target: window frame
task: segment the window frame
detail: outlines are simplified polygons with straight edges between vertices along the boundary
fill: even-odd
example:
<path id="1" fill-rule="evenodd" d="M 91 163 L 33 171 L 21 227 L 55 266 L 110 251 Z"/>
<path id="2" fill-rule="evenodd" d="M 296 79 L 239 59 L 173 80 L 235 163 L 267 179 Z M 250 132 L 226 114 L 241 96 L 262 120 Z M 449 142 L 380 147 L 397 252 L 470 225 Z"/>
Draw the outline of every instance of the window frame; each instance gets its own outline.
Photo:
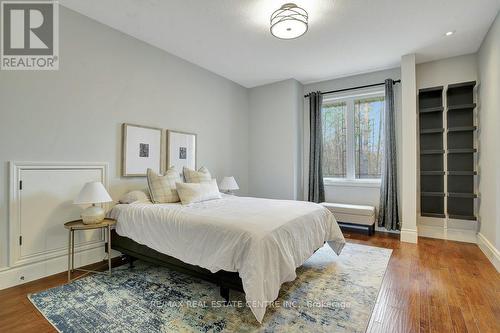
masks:
<path id="1" fill-rule="evenodd" d="M 356 148 L 355 143 L 355 109 L 354 105 L 356 100 L 366 98 L 383 97 L 385 102 L 385 92 L 382 86 L 364 89 L 326 95 L 323 97 L 322 108 L 324 104 L 333 103 L 346 103 L 346 178 L 338 178 L 324 177 L 323 180 L 325 185 L 330 186 L 348 186 L 371 187 L 379 187 L 381 183 L 381 178 L 356 178 L 355 171 L 355 152 Z"/>

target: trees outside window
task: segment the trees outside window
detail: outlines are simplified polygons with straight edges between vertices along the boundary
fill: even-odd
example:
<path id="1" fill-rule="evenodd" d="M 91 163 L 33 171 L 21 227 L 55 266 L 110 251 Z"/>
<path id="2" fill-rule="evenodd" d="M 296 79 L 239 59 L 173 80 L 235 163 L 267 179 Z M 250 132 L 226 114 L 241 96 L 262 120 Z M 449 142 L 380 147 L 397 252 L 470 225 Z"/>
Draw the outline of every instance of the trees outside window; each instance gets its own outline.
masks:
<path id="1" fill-rule="evenodd" d="M 383 150 L 382 143 L 382 127 L 384 104 L 384 97 L 376 97 L 372 98 L 355 100 L 354 105 L 355 146 L 355 178 L 373 178 L 377 179 L 381 177 L 381 159 Z"/>
<path id="2" fill-rule="evenodd" d="M 325 98 L 322 107 L 323 141 L 323 156 L 322 163 L 324 178 L 335 179 L 380 179 L 381 173 L 381 165 L 383 150 L 383 131 L 382 127 L 385 101 L 383 91 L 373 91 L 367 93 L 355 95 Z"/>
<path id="3" fill-rule="evenodd" d="M 322 158 L 323 164 L 323 176 L 329 178 L 346 178 L 346 131 L 346 103 L 342 102 L 340 103 L 324 104 L 322 109 L 323 137 L 323 154 Z"/>

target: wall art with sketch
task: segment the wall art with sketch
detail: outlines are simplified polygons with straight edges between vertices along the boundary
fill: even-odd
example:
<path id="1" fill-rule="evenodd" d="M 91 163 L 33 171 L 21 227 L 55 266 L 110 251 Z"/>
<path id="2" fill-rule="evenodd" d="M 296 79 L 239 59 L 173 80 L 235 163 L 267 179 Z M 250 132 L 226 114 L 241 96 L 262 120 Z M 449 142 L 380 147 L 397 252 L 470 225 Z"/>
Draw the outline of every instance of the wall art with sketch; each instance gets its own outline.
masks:
<path id="1" fill-rule="evenodd" d="M 182 172 L 184 166 L 192 169 L 196 169 L 196 153 L 197 145 L 196 141 L 197 137 L 196 134 L 190 133 L 167 130 L 167 168 L 174 166 L 180 172 Z"/>
<path id="2" fill-rule="evenodd" d="M 146 176 L 147 169 L 150 168 L 158 173 L 161 173 L 162 149 L 162 138 L 163 130 L 159 128 L 149 127 L 124 123 L 122 127 L 122 176 Z"/>

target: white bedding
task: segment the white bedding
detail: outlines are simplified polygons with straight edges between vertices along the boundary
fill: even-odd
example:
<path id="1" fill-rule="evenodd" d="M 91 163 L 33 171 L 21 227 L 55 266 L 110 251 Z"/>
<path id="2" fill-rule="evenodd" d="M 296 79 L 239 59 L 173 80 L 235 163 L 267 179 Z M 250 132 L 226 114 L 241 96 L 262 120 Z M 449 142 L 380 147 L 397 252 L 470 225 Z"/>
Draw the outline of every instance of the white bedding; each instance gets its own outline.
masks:
<path id="1" fill-rule="evenodd" d="M 301 266 L 326 240 L 336 253 L 340 254 L 345 242 L 344 238 L 331 212 L 320 205 L 307 202 L 263 199 L 246 197 L 224 196 L 223 198 L 184 206 L 179 203 L 173 204 L 154 204 L 141 203 L 129 205 L 118 205 L 113 208 L 109 215 L 117 220 L 116 230 L 119 235 L 128 237 L 153 249 L 193 265 L 197 265 L 214 272 L 221 270 L 238 272 L 242 280 L 247 302 L 258 321 L 262 322 L 266 310 L 266 306 L 277 298 L 281 284 L 296 279 L 295 268 Z"/>

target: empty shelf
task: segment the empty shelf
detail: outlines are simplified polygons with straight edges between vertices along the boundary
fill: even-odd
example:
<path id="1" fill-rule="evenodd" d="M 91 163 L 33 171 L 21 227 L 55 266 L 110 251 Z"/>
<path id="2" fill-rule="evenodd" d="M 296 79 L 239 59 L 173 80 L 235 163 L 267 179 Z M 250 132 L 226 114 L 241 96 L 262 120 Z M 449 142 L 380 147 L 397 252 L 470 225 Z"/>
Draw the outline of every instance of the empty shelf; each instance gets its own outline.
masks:
<path id="1" fill-rule="evenodd" d="M 447 216 L 451 219 L 455 219 L 468 220 L 476 220 L 478 219 L 474 216 L 458 215 L 450 214 Z"/>
<path id="2" fill-rule="evenodd" d="M 460 127 L 450 127 L 448 128 L 448 132 L 464 132 L 475 131 L 477 128 L 477 126 L 464 126 Z"/>
<path id="3" fill-rule="evenodd" d="M 431 129 L 422 129 L 420 130 L 420 134 L 426 134 L 443 133 L 444 131 L 444 129 L 442 128 L 433 128 Z"/>
<path id="4" fill-rule="evenodd" d="M 419 113 L 430 113 L 437 112 L 441 112 L 445 109 L 441 106 L 439 107 L 433 107 L 423 108 L 419 109 Z"/>
<path id="5" fill-rule="evenodd" d="M 420 153 L 422 155 L 427 155 L 440 154 L 444 154 L 445 151 L 443 150 L 421 150 Z"/>
<path id="6" fill-rule="evenodd" d="M 448 85 L 448 89 L 447 90 L 453 89 L 455 88 L 468 87 L 472 86 L 473 88 L 476 84 L 476 81 L 467 81 L 462 83 L 452 84 Z"/>
<path id="7" fill-rule="evenodd" d="M 436 86 L 438 87 L 434 87 L 422 89 L 419 90 L 419 94 L 431 92 L 442 91 L 444 87 L 442 86 Z"/>
<path id="8" fill-rule="evenodd" d="M 445 214 L 433 213 L 429 213 L 421 212 L 421 214 L 420 215 L 424 217 L 428 217 L 441 218 L 445 218 L 446 216 Z"/>
<path id="9" fill-rule="evenodd" d="M 471 193 L 448 193 L 447 195 L 448 197 L 459 198 L 477 198 L 477 194 Z"/>
<path id="10" fill-rule="evenodd" d="M 421 192 L 421 196 L 432 197 L 444 197 L 445 195 L 445 193 L 443 192 Z"/>
<path id="11" fill-rule="evenodd" d="M 477 172 L 475 171 L 447 171 L 448 175 L 453 176 L 464 176 L 473 175 L 477 175 Z"/>
<path id="12" fill-rule="evenodd" d="M 454 110 L 467 109 L 475 108 L 476 107 L 476 103 L 472 103 L 470 104 L 466 104 L 454 105 L 450 105 L 447 107 L 448 111 Z"/>
<path id="13" fill-rule="evenodd" d="M 443 171 L 421 171 L 420 174 L 426 176 L 440 176 L 445 175 L 445 172 Z"/>
<path id="14" fill-rule="evenodd" d="M 448 149 L 448 154 L 457 154 L 472 153 L 476 153 L 477 151 L 477 149 L 471 148 L 464 148 L 462 149 Z"/>

